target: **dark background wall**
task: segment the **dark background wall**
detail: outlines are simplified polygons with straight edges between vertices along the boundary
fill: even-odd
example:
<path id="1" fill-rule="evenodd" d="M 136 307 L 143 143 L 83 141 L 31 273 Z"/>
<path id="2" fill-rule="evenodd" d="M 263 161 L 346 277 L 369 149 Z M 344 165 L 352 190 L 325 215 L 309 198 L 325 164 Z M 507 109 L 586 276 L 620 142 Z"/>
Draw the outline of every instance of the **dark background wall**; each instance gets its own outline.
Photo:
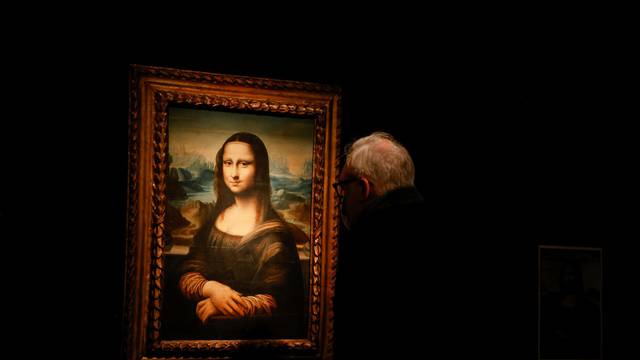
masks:
<path id="1" fill-rule="evenodd" d="M 608 72 L 562 41 L 542 51 L 538 47 L 479 44 L 454 44 L 438 47 L 341 48 L 335 51 L 243 52 L 235 56 L 214 49 L 196 61 L 131 58 L 132 63 L 250 76 L 328 83 L 343 87 L 343 144 L 376 130 L 388 131 L 407 146 L 417 166 L 416 184 L 436 212 L 447 218 L 456 242 L 456 266 L 436 274 L 425 274 L 425 278 L 438 275 L 457 285 L 449 308 L 458 322 L 454 336 L 461 346 L 451 347 L 451 357 L 470 356 L 536 359 L 537 342 L 537 245 L 542 244 L 596 245 L 604 248 L 605 353 L 627 353 L 633 337 L 617 325 L 636 313 L 637 298 L 626 285 L 638 262 L 627 252 L 631 239 L 625 225 L 634 219 L 626 210 L 631 169 L 629 129 L 614 103 Z M 3 208 L 2 220 L 30 245 L 15 251 L 38 276 L 15 277 L 8 287 L 18 294 L 39 294 L 28 301 L 28 312 L 53 339 L 42 347 L 54 350 L 62 344 L 75 343 L 73 350 L 116 358 L 123 335 L 121 331 L 126 203 L 128 61 L 110 61 L 97 67 L 88 59 L 66 64 L 39 77 L 43 112 L 38 114 L 39 134 L 31 139 L 42 143 L 40 173 L 49 178 L 44 189 L 36 178 L 22 183 L 44 191 L 28 203 L 20 193 L 11 191 Z M 35 103 L 24 98 L 13 105 L 23 114 L 31 114 Z M 38 226 L 21 215 L 40 207 Z M 17 313 L 22 340 L 33 331 Z M 72 322 L 71 330 L 57 331 L 65 322 Z M 64 87 L 64 96 L 48 96 Z M 429 260 L 428 245 L 419 245 Z M 427 337 L 428 324 L 418 324 Z M 17 91 L 32 89 L 23 82 Z M 81 156 L 87 151 L 93 155 L 87 160 Z M 443 311 L 426 307 L 421 311 Z"/>
<path id="2" fill-rule="evenodd" d="M 447 287 L 448 295 L 427 287 L 424 292 L 451 297 L 445 309 L 430 309 L 428 300 L 421 311 L 449 311 L 453 320 L 460 324 L 452 327 L 461 346 L 450 348 L 450 356 L 488 355 L 535 360 L 537 347 L 537 246 L 541 244 L 603 247 L 605 254 L 605 282 L 613 275 L 614 242 L 620 241 L 617 225 L 621 220 L 615 210 L 611 180 L 620 175 L 620 157 L 627 147 L 615 141 L 618 131 L 600 111 L 602 104 L 592 103 L 593 82 L 583 76 L 584 64 L 572 58 L 551 58 L 522 51 L 503 56 L 494 56 L 490 49 L 477 48 L 446 55 L 429 56 L 418 52 L 398 52 L 397 57 L 380 59 L 375 51 L 348 58 L 309 59 L 278 57 L 224 60 L 214 58 L 195 62 L 151 62 L 146 64 L 233 74 L 327 83 L 343 88 L 343 144 L 374 131 L 387 131 L 404 143 L 412 154 L 417 168 L 416 184 L 440 218 L 445 218 L 453 237 L 435 233 L 427 241 L 455 241 L 448 249 L 456 254 L 434 254 L 429 252 L 430 245 L 406 239 L 397 240 L 410 251 L 423 251 L 427 262 L 431 257 L 448 256 L 456 263 L 436 274 L 424 274 L 425 284 L 432 277 L 444 277 L 458 286 Z M 425 231 L 443 227 L 425 220 Z M 608 336 L 605 351 L 617 341 Z M 402 259 L 396 259 L 390 266 L 402 266 Z M 426 341 L 425 350 L 439 347 Z M 348 336 L 343 334 L 337 340 L 348 342 Z"/>

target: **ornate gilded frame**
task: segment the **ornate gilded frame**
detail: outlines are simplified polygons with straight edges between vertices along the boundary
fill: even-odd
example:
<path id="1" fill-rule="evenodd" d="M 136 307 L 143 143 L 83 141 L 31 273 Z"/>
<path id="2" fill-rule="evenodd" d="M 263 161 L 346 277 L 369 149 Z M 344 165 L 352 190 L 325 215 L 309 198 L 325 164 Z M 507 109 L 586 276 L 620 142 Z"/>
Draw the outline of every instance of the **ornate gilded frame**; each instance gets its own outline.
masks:
<path id="1" fill-rule="evenodd" d="M 337 196 L 330 185 L 337 180 L 340 124 L 339 111 L 341 98 L 340 89 L 329 85 L 217 74 L 155 67 L 132 65 L 130 69 L 129 94 L 128 233 L 126 252 L 124 321 L 125 329 L 123 352 L 126 359 L 213 358 L 226 358 L 251 354 L 261 354 L 267 357 L 308 358 L 331 358 L 333 338 L 333 301 L 336 276 L 338 221 L 339 214 Z M 314 118 L 314 128 L 311 221 L 311 254 L 309 284 L 309 315 L 307 337 L 302 339 L 244 340 L 164 340 L 160 337 L 164 267 L 164 246 L 168 134 L 167 107 L 173 104 L 223 110 L 239 110 L 262 114 L 302 115 Z"/>

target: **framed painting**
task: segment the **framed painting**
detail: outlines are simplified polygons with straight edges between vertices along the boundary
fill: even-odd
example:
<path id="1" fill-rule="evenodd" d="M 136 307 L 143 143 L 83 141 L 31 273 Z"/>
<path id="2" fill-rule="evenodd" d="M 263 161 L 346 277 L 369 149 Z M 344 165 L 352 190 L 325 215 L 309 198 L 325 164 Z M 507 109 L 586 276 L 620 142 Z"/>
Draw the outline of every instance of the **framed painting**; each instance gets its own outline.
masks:
<path id="1" fill-rule="evenodd" d="M 129 130 L 128 236 L 126 252 L 125 323 L 127 331 L 122 348 L 127 359 L 156 358 L 226 358 L 253 356 L 274 358 L 331 358 L 333 338 L 333 299 L 337 266 L 338 202 L 331 184 L 337 180 L 338 170 L 340 89 L 328 85 L 207 73 L 155 67 L 132 65 L 130 69 Z"/>
<path id="2" fill-rule="evenodd" d="M 539 359 L 602 359 L 602 249 L 593 247 L 539 246 Z"/>

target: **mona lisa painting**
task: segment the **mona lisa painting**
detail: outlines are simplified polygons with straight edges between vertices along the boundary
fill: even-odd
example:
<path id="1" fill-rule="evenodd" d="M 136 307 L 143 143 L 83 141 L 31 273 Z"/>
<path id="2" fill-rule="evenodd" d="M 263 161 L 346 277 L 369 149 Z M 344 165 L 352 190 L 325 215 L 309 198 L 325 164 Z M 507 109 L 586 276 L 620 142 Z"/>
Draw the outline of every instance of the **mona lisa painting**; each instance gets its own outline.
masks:
<path id="1" fill-rule="evenodd" d="M 338 121 L 339 89 L 325 85 L 243 77 L 131 65 L 130 82 L 129 191 L 126 305 L 125 313 L 129 334 L 124 347 L 128 358 L 210 356 L 328 357 L 331 353 L 333 293 L 335 286 L 337 235 L 337 200 L 329 185 L 337 177 Z"/>

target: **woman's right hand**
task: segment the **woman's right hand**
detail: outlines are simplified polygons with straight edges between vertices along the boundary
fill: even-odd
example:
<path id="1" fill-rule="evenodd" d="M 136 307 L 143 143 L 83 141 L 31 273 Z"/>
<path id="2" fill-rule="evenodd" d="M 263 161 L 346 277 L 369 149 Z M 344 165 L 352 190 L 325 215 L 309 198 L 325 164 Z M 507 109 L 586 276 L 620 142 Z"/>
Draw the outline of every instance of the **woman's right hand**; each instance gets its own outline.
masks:
<path id="1" fill-rule="evenodd" d="M 204 286 L 202 291 L 203 295 L 210 299 L 214 306 L 225 315 L 235 317 L 241 317 L 245 315 L 243 303 L 241 298 L 241 294 L 234 290 L 228 286 L 216 281 L 207 281 Z"/>

